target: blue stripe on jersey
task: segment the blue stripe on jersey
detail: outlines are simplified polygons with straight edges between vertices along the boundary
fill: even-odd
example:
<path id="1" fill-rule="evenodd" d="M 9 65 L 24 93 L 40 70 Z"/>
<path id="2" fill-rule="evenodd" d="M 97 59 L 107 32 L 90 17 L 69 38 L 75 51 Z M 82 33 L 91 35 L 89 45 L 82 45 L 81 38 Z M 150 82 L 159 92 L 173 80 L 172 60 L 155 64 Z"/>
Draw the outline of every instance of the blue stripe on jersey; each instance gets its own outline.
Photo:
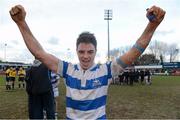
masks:
<path id="1" fill-rule="evenodd" d="M 98 118 L 96 119 L 99 120 L 105 120 L 106 119 L 106 115 L 104 115 Z"/>
<path id="2" fill-rule="evenodd" d="M 68 62 L 63 61 L 63 77 L 65 77 L 66 79 L 66 74 L 68 66 Z"/>
<path id="3" fill-rule="evenodd" d="M 59 81 L 56 79 L 52 80 L 51 81 L 52 84 L 55 84 Z"/>
<path id="4" fill-rule="evenodd" d="M 111 64 L 112 62 L 108 63 L 106 63 L 108 71 L 108 79 L 111 78 L 112 78 L 111 69 Z"/>
<path id="5" fill-rule="evenodd" d="M 88 80 L 86 82 L 86 86 L 84 87 L 81 86 L 81 80 L 77 79 L 78 78 L 74 78 L 71 76 L 67 75 L 68 77 L 66 79 L 66 85 L 70 87 L 71 88 L 82 90 L 85 90 L 94 89 L 102 86 L 106 86 L 108 83 L 107 75 L 94 79 Z"/>
<path id="6" fill-rule="evenodd" d="M 99 67 L 98 63 L 96 66 L 89 70 L 92 71 L 97 71 L 95 70 L 99 68 Z"/>
<path id="7" fill-rule="evenodd" d="M 75 66 L 74 64 L 74 69 L 77 70 L 79 70 L 77 63 Z"/>
<path id="8" fill-rule="evenodd" d="M 100 107 L 105 105 L 106 104 L 106 100 L 107 96 L 106 95 L 101 97 L 100 97 L 93 100 L 86 100 L 82 101 L 74 100 L 69 97 L 66 97 L 66 106 L 71 108 L 83 111 L 86 111 L 96 109 Z"/>
<path id="9" fill-rule="evenodd" d="M 72 120 L 72 119 L 66 116 L 66 120 Z"/>

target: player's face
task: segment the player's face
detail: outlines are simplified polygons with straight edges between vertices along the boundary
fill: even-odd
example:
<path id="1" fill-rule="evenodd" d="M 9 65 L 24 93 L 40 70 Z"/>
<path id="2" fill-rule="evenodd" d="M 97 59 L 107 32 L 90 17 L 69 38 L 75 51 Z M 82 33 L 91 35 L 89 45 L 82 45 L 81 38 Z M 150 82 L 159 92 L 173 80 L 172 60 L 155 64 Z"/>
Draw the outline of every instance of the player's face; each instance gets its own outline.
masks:
<path id="1" fill-rule="evenodd" d="M 89 43 L 80 43 L 78 46 L 77 50 L 77 54 L 80 62 L 80 64 L 82 68 L 82 69 L 86 70 L 88 69 L 93 65 L 95 56 L 96 54 L 96 50 L 93 44 Z"/>

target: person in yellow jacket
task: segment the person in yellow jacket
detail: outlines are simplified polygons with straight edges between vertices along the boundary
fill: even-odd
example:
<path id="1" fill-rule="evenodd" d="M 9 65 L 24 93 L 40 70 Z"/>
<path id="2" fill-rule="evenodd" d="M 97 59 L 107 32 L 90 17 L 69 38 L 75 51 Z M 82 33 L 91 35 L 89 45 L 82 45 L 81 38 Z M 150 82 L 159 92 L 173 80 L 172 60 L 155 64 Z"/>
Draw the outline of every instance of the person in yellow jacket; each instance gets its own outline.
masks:
<path id="1" fill-rule="evenodd" d="M 13 90 L 14 88 L 15 81 L 16 75 L 16 69 L 12 67 L 11 66 L 9 75 L 12 87 Z"/>
<path id="2" fill-rule="evenodd" d="M 6 78 L 6 90 L 10 90 L 11 89 L 11 85 L 10 87 L 11 84 L 10 83 L 9 72 L 10 74 L 10 69 L 11 68 L 7 67 L 5 72 Z"/>
<path id="3" fill-rule="evenodd" d="M 25 87 L 25 79 L 26 73 L 24 69 L 22 68 L 24 67 L 20 67 L 18 71 L 18 78 L 19 76 L 18 80 L 19 84 L 18 83 L 19 87 L 20 89 L 21 87 L 21 83 L 23 88 Z"/>

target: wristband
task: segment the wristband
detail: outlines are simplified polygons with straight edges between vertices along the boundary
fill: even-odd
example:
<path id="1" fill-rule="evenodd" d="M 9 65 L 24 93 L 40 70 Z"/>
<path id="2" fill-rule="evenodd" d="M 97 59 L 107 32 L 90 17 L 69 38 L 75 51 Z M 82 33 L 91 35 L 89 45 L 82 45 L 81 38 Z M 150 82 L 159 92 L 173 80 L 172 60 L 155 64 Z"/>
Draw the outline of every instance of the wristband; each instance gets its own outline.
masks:
<path id="1" fill-rule="evenodd" d="M 152 15 L 148 15 L 147 17 L 151 23 L 156 17 L 154 14 L 150 14 Z"/>
<path id="2" fill-rule="evenodd" d="M 133 48 L 135 48 L 142 54 L 144 52 L 145 48 L 141 47 L 140 45 L 136 43 L 137 44 L 134 44 Z"/>
<path id="3" fill-rule="evenodd" d="M 125 63 L 119 58 L 116 59 L 117 64 L 119 64 L 122 68 L 126 68 L 128 65 Z"/>
<path id="4" fill-rule="evenodd" d="M 151 23 L 155 18 L 156 20 L 156 16 L 152 13 L 154 12 L 150 12 L 149 16 L 148 14 L 147 17 Z M 149 8 L 146 9 L 146 10 L 147 11 Z"/>

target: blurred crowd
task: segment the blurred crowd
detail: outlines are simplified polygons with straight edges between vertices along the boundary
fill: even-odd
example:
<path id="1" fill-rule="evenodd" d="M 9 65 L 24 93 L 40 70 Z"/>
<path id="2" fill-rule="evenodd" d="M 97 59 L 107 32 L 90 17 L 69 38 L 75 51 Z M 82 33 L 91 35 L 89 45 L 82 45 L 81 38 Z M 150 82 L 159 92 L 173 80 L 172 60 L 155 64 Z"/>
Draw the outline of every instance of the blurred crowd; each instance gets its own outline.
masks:
<path id="1" fill-rule="evenodd" d="M 147 85 L 151 85 L 152 83 L 152 79 L 151 75 L 152 75 L 151 71 L 147 69 L 145 70 L 140 70 L 128 69 L 130 70 L 125 70 L 124 72 L 119 74 L 119 75 L 114 77 L 112 81 L 113 81 L 112 84 L 125 85 L 133 85 L 135 83 L 139 83 L 143 85 L 145 84 Z"/>

